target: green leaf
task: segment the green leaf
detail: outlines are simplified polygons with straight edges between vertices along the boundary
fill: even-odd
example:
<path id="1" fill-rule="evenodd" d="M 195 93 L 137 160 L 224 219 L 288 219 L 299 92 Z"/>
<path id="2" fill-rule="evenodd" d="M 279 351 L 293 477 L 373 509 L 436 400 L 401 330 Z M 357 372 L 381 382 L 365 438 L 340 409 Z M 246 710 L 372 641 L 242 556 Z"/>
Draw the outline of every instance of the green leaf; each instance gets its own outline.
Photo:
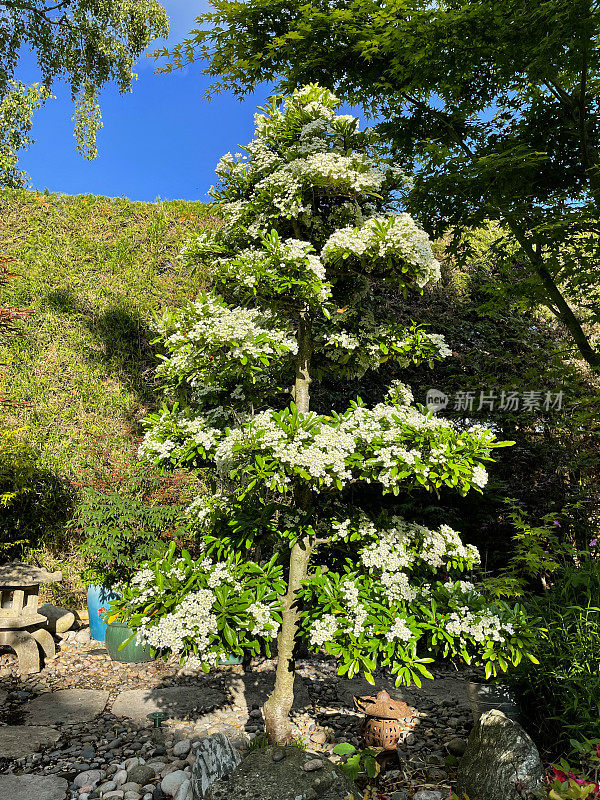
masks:
<path id="1" fill-rule="evenodd" d="M 332 752 L 338 755 L 348 755 L 352 754 L 356 752 L 356 747 L 350 743 L 345 742 L 343 743 L 339 743 L 335 745 Z"/>

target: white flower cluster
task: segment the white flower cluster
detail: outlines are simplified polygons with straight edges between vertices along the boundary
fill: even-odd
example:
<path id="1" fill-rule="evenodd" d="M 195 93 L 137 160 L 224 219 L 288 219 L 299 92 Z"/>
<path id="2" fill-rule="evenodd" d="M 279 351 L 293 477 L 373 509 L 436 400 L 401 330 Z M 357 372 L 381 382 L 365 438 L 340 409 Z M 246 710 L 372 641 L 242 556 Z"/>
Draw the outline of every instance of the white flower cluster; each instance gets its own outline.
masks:
<path id="1" fill-rule="evenodd" d="M 334 532 L 338 538 L 342 539 L 346 539 L 351 533 L 351 520 L 346 518 L 343 522 L 335 521 L 331 523 L 331 527 Z"/>
<path id="2" fill-rule="evenodd" d="M 341 595 L 347 603 L 346 618 L 350 624 L 350 631 L 355 638 L 359 637 L 363 631 L 365 622 L 368 616 L 368 611 L 359 601 L 359 590 L 357 585 L 351 581 L 344 581 L 340 588 Z"/>
<path id="3" fill-rule="evenodd" d="M 442 334 L 428 333 L 427 332 L 426 336 L 438 351 L 441 358 L 452 356 L 452 350 L 448 346 L 444 336 Z"/>
<path id="4" fill-rule="evenodd" d="M 224 437 L 215 450 L 216 465 L 220 472 L 227 472 L 243 461 L 244 443 L 250 452 L 256 449 L 270 452 L 277 463 L 277 475 L 280 485 L 289 484 L 292 476 L 301 470 L 324 486 L 332 486 L 338 481 L 344 484 L 356 479 L 355 470 L 361 469 L 360 478 L 366 482 L 378 482 L 388 488 L 398 483 L 397 471 L 408 466 L 410 475 L 422 475 L 426 480 L 430 470 L 430 461 L 428 453 L 415 448 L 407 449 L 406 443 L 430 433 L 434 452 L 432 464 L 452 463 L 456 457 L 455 448 L 449 446 L 444 449 L 436 448 L 435 438 L 438 432 L 454 430 L 452 423 L 445 419 L 428 417 L 413 407 L 379 404 L 372 409 L 360 405 L 339 416 L 328 420 L 309 414 L 304 418 L 308 424 L 292 433 L 280 425 L 270 410 L 256 415 L 245 427 L 232 430 Z M 475 440 L 469 444 L 481 450 L 484 457 L 488 454 L 493 435 L 488 431 L 469 434 Z M 356 453 L 362 453 L 363 459 L 359 464 L 356 460 Z M 457 452 L 461 454 L 465 448 L 461 446 Z"/>
<path id="5" fill-rule="evenodd" d="M 441 567 L 447 567 L 448 563 L 457 559 L 463 559 L 470 566 L 480 562 L 480 555 L 473 545 L 463 545 L 457 532 L 446 525 L 441 525 L 439 530 L 435 531 L 417 523 L 412 523 L 396 516 L 392 517 L 388 526 L 384 528 L 378 527 L 362 513 L 357 524 L 362 540 L 368 542 L 360 551 L 360 561 L 369 573 L 380 575 L 380 581 L 390 602 L 413 601 L 424 589 L 415 585 L 411 585 L 407 571 L 414 571 L 418 565 L 425 565 L 428 569 L 435 570 Z M 466 582 L 459 582 L 460 586 L 466 588 L 473 585 Z M 352 528 L 352 523 L 348 519 L 346 529 Z M 431 589 L 426 589 L 424 593 L 429 594 Z"/>
<path id="6" fill-rule="evenodd" d="M 264 296 L 270 292 L 280 294 L 285 291 L 292 292 L 297 299 L 300 295 L 318 299 L 322 302 L 331 296 L 331 285 L 327 282 L 325 268 L 310 242 L 291 238 L 282 240 L 272 234 L 262 241 L 260 247 L 249 247 L 245 248 L 232 257 L 214 259 L 208 273 L 224 282 L 236 283 L 240 286 L 257 290 L 260 295 Z"/>
<path id="7" fill-rule="evenodd" d="M 397 618 L 392 626 L 385 635 L 385 638 L 390 642 L 397 640 L 407 642 L 414 638 L 414 635 L 403 619 Z"/>
<path id="8" fill-rule="evenodd" d="M 363 538 L 372 542 L 361 550 L 360 555 L 361 563 L 370 571 L 380 571 L 392 574 L 398 573 L 413 564 L 415 556 L 411 549 L 414 544 L 416 532 L 428 530 L 397 517 L 392 518 L 392 526 L 386 529 L 378 529 L 367 517 L 362 517 L 360 527 Z"/>
<path id="9" fill-rule="evenodd" d="M 190 384 L 204 383 L 207 369 L 215 371 L 215 353 L 227 353 L 216 362 L 223 368 L 232 362 L 242 364 L 285 353 L 297 353 L 297 342 L 294 336 L 282 327 L 279 321 L 256 309 L 228 306 L 219 296 L 207 295 L 174 317 L 168 315 L 162 325 L 163 333 L 168 334 L 165 343 L 166 349 L 173 354 L 158 367 L 158 374 L 164 377 L 179 379 L 186 375 Z M 175 332 L 169 332 L 168 328 L 175 326 Z"/>
<path id="10" fill-rule="evenodd" d="M 276 227 L 281 216 L 305 220 L 313 214 L 314 193 L 333 197 L 350 195 L 364 203 L 368 197 L 379 194 L 387 175 L 392 172 L 387 164 L 381 164 L 364 153 L 353 150 L 351 139 L 358 133 L 358 120 L 350 115 L 335 115 L 340 102 L 331 92 L 315 85 L 295 92 L 284 101 L 283 108 L 273 103 L 263 113 L 255 115 L 255 138 L 245 149 L 245 155 L 227 153 L 216 166 L 220 187 L 211 189 L 211 195 L 220 202 L 227 221 L 221 232 L 226 238 L 237 239 L 242 228 L 252 237 L 256 238 Z M 364 140 L 355 149 L 364 151 Z M 322 222 L 320 218 L 311 221 L 316 226 Z"/>
<path id="11" fill-rule="evenodd" d="M 141 604 L 148 603 L 153 597 L 156 589 L 154 572 L 148 569 L 143 569 L 134 575 L 129 582 L 136 592 L 136 601 Z M 118 583 L 115 587 L 115 592 L 120 593 L 122 586 Z"/>
<path id="12" fill-rule="evenodd" d="M 314 621 L 310 630 L 309 637 L 309 642 L 314 647 L 322 647 L 324 643 L 333 640 L 338 630 L 338 623 L 335 616 L 331 614 L 324 614 L 321 618 Z"/>
<path id="13" fill-rule="evenodd" d="M 214 514 L 225 505 L 227 497 L 220 493 L 211 494 L 211 493 L 198 495 L 190 504 L 185 511 L 188 517 L 193 520 L 196 526 L 207 531 L 210 527 Z"/>
<path id="14" fill-rule="evenodd" d="M 213 664 L 216 658 L 208 652 L 211 634 L 217 634 L 217 618 L 212 611 L 216 598 L 212 591 L 203 589 L 187 595 L 173 612 L 157 619 L 147 619 L 138 630 L 137 637 L 139 641 L 159 650 L 169 650 L 177 655 L 183 653 L 186 647 L 186 640 L 193 639 L 198 648 L 198 652 L 202 659 Z"/>
<path id="15" fill-rule="evenodd" d="M 372 159 L 360 153 L 356 153 L 349 156 L 327 151 L 314 152 L 315 147 L 313 143 L 311 153 L 284 163 L 278 169 L 266 171 L 256 185 L 254 190 L 264 203 L 267 197 L 272 209 L 289 218 L 297 218 L 302 214 L 310 212 L 312 208 L 310 200 L 311 192 L 316 189 L 334 194 L 370 195 L 377 194 L 385 178 L 385 173 L 377 169 Z M 327 143 L 322 143 L 321 147 L 328 148 Z"/>
<path id="16" fill-rule="evenodd" d="M 306 470 L 313 478 L 321 478 L 330 485 L 334 480 L 328 476 L 328 470 L 332 464 L 339 475 L 348 479 L 352 476 L 344 467 L 345 458 L 354 448 L 354 439 L 328 426 L 323 426 L 311 444 L 306 431 L 300 430 L 296 436 L 291 437 L 278 426 L 270 410 L 257 415 L 245 431 L 241 429 L 235 430 L 220 443 L 215 452 L 215 461 L 218 469 L 222 472 L 228 471 L 236 462 L 236 457 L 233 452 L 235 445 L 241 443 L 247 435 L 254 438 L 261 450 L 271 450 L 274 457 L 284 469 L 289 467 L 292 471 L 300 468 Z M 284 482 L 289 482 L 289 477 L 283 473 L 281 477 Z"/>
<path id="17" fill-rule="evenodd" d="M 325 335 L 325 342 L 329 345 L 347 350 L 354 350 L 360 347 L 361 343 L 357 336 L 342 330 L 340 331 L 327 332 Z"/>
<path id="18" fill-rule="evenodd" d="M 408 575 L 403 572 L 391 572 L 386 570 L 381 573 L 381 583 L 385 588 L 388 599 L 392 602 L 402 602 L 400 601 L 410 602 L 416 598 L 418 594 L 418 589 L 410 584 Z"/>
<path id="19" fill-rule="evenodd" d="M 255 622 L 252 633 L 258 636 L 264 637 L 277 638 L 279 627 L 278 621 L 274 619 L 271 608 L 267 605 L 257 601 L 253 603 L 247 608 L 247 612 L 254 618 Z"/>
<path id="20" fill-rule="evenodd" d="M 481 488 L 485 487 L 488 481 L 488 474 L 484 467 L 479 466 L 475 466 L 471 479 L 473 483 Z"/>
<path id="21" fill-rule="evenodd" d="M 326 263 L 337 264 L 350 257 L 358 258 L 367 270 L 373 269 L 377 263 L 389 264 L 389 258 L 394 258 L 411 267 L 411 274 L 406 275 L 421 288 L 428 284 L 437 282 L 440 277 L 440 266 L 433 254 L 429 237 L 422 229 L 418 227 L 410 215 L 404 213 L 390 218 L 373 217 L 368 219 L 362 227 L 346 227 L 335 231 L 324 245 L 321 256 Z M 406 277 L 401 273 L 402 280 Z"/>
<path id="22" fill-rule="evenodd" d="M 461 606 L 457 611 L 453 611 L 445 620 L 445 630 L 455 636 L 469 635 L 477 642 L 482 642 L 487 639 L 502 643 L 507 635 L 514 633 L 514 627 L 511 623 L 503 622 L 498 615 L 481 612 L 472 612 L 467 606 Z"/>
<path id="23" fill-rule="evenodd" d="M 478 595 L 479 593 L 473 583 L 468 581 L 457 580 L 455 581 L 449 580 L 443 584 L 444 588 L 448 590 L 452 594 L 460 593 L 461 594 L 469 594 L 474 593 Z"/>
<path id="24" fill-rule="evenodd" d="M 215 412 L 219 409 L 213 409 L 209 415 L 198 412 L 194 419 L 189 419 L 183 412 L 173 413 L 164 411 L 144 436 L 138 450 L 138 458 L 146 457 L 159 461 L 171 458 L 175 459 L 185 451 L 192 442 L 207 453 L 211 452 L 223 436 L 223 429 L 214 427 L 210 424 L 220 415 Z"/>
<path id="25" fill-rule="evenodd" d="M 433 568 L 442 567 L 448 560 L 463 559 L 474 564 L 480 563 L 480 556 L 477 548 L 472 545 L 463 545 L 459 534 L 448 525 L 442 524 L 437 532 L 424 528 L 425 532 L 422 545 L 421 558 Z"/>
<path id="26" fill-rule="evenodd" d="M 414 398 L 411 388 L 399 380 L 397 380 L 391 383 L 387 396 L 393 404 L 397 406 L 402 405 L 409 406 L 414 402 Z"/>

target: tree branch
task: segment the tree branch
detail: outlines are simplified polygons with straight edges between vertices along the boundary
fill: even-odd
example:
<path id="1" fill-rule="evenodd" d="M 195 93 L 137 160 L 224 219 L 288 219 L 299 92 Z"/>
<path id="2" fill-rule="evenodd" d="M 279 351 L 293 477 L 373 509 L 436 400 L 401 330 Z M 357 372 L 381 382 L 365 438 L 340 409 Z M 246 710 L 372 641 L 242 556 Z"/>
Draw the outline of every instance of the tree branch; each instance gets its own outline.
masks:
<path id="1" fill-rule="evenodd" d="M 584 332 L 580 322 L 559 289 L 545 263 L 540 249 L 527 236 L 512 214 L 494 206 L 489 206 L 493 211 L 506 221 L 511 231 L 527 255 L 547 295 L 546 305 L 565 325 L 571 334 L 582 357 L 594 370 L 600 370 L 600 353 L 593 348 Z M 440 119 L 452 135 L 455 142 L 474 163 L 477 159 L 474 153 L 445 114 L 429 107 L 426 103 L 404 92 L 400 95 L 408 102 Z M 563 99 L 573 107 L 573 98 L 554 82 L 549 80 L 549 83 Z"/>
<path id="2" fill-rule="evenodd" d="M 16 0 L 0 0 L 0 7 L 4 6 L 8 10 L 28 12 L 49 24 L 58 27 L 73 27 L 68 19 L 64 15 L 59 19 L 52 19 L 46 15 L 50 12 L 66 8 L 71 4 L 72 0 L 63 0 L 55 5 L 50 7 L 38 8 L 27 3 Z"/>

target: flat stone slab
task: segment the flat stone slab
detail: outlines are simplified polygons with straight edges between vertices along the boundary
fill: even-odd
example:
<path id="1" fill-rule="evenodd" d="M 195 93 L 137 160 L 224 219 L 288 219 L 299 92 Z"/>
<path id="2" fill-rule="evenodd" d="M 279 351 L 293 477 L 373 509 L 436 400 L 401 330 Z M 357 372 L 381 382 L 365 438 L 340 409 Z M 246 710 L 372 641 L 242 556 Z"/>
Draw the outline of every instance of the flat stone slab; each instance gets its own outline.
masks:
<path id="1" fill-rule="evenodd" d="M 53 744 L 59 737 L 59 732 L 53 728 L 41 726 L 0 726 L 0 758 L 13 759 L 25 757 L 34 753 L 38 747 Z M 3 795 L 0 790 L 0 797 L 7 797 L 10 795 Z"/>
<path id="2" fill-rule="evenodd" d="M 0 797 L 12 800 L 65 800 L 67 796 L 68 783 L 65 779 L 54 776 L 26 775 L 0 775 Z"/>
<path id="3" fill-rule="evenodd" d="M 90 721 L 104 710 L 109 697 L 109 691 L 86 689 L 66 689 L 44 693 L 26 705 L 25 725 L 51 725 L 76 724 Z"/>
<path id="4" fill-rule="evenodd" d="M 119 694 L 112 707 L 112 714 L 119 716 L 124 716 L 139 722 L 147 722 L 147 715 L 152 712 L 161 711 L 167 713 L 171 719 L 197 719 L 210 712 L 213 707 L 224 707 L 227 703 L 227 698 L 221 691 L 208 687 L 189 687 L 169 687 L 163 688 L 127 690 Z"/>

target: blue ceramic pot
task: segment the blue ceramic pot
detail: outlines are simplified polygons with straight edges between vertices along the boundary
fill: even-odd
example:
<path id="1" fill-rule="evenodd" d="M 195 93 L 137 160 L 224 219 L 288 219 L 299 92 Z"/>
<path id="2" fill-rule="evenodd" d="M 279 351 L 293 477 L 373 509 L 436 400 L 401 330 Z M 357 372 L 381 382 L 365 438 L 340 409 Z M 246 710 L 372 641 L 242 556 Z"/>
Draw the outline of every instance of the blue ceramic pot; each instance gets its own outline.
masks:
<path id="1" fill-rule="evenodd" d="M 97 641 L 104 642 L 106 629 L 106 623 L 103 618 L 108 606 L 111 601 L 119 598 L 118 594 L 111 590 L 97 585 L 91 585 L 87 591 L 87 601 L 89 617 L 91 638 Z"/>

